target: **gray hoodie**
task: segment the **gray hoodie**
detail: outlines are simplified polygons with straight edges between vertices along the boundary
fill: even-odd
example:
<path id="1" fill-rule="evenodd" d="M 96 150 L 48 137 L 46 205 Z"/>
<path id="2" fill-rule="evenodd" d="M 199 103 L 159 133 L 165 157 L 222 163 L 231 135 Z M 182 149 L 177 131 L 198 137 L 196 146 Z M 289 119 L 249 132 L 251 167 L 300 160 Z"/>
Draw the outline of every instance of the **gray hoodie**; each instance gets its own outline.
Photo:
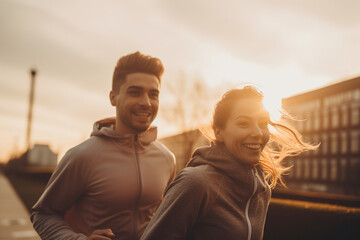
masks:
<path id="1" fill-rule="evenodd" d="M 200 148 L 196 150 L 190 163 L 175 179 L 173 183 L 168 188 L 163 201 L 144 233 L 141 240 L 178 240 L 182 239 L 203 240 L 219 239 L 226 240 L 255 240 L 262 239 L 265 220 L 270 199 L 270 188 L 264 179 L 264 174 L 260 165 L 254 166 L 242 164 L 222 145 L 211 145 L 213 146 Z"/>
<path id="2" fill-rule="evenodd" d="M 129 240 L 139 239 L 146 226 L 150 220 L 161 200 L 165 189 L 173 179 L 175 174 L 175 160 L 173 154 L 164 146 L 156 140 L 156 128 L 152 128 L 140 135 L 127 134 L 121 135 L 113 131 L 114 118 L 96 122 L 93 131 L 89 139 L 68 151 L 60 162 L 52 176 L 44 192 L 32 209 L 31 220 L 35 229 L 42 239 L 86 239 L 94 230 L 99 229 L 111 228 L 116 235 L 115 239 Z"/>

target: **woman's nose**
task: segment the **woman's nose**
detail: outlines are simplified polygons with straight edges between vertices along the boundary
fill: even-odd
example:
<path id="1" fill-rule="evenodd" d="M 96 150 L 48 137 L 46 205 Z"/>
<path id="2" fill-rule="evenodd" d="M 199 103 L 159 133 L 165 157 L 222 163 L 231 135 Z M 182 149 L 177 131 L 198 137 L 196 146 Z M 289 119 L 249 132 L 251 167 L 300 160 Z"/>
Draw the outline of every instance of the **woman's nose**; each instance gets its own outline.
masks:
<path id="1" fill-rule="evenodd" d="M 263 136 L 263 132 L 260 126 L 256 124 L 254 124 L 251 129 L 251 136 L 258 137 L 259 137 Z"/>

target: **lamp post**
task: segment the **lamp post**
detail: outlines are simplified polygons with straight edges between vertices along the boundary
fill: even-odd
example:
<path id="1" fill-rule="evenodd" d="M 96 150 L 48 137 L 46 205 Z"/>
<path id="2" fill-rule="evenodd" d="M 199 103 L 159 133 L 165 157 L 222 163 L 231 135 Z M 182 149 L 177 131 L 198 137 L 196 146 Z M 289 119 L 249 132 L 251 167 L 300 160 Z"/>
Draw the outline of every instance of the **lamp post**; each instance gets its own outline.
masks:
<path id="1" fill-rule="evenodd" d="M 29 104 L 28 115 L 27 124 L 26 141 L 26 145 L 28 151 L 30 149 L 31 139 L 31 133 L 32 121 L 32 117 L 34 98 L 35 79 L 37 73 L 36 69 L 32 69 L 30 70 L 31 76 L 31 85 L 29 99 Z"/>

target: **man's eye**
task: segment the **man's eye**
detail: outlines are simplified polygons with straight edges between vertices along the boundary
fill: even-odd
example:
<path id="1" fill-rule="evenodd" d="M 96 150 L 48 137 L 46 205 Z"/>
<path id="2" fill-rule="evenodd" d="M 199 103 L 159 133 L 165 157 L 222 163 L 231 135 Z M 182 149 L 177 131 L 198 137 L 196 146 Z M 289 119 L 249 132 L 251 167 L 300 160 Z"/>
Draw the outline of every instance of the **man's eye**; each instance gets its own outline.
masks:
<path id="1" fill-rule="evenodd" d="M 140 95 L 140 92 L 138 91 L 129 91 L 129 93 L 128 91 L 129 95 L 136 96 Z"/>
<path id="2" fill-rule="evenodd" d="M 159 94 L 157 93 L 151 93 L 150 96 L 150 98 L 154 99 L 158 99 Z"/>

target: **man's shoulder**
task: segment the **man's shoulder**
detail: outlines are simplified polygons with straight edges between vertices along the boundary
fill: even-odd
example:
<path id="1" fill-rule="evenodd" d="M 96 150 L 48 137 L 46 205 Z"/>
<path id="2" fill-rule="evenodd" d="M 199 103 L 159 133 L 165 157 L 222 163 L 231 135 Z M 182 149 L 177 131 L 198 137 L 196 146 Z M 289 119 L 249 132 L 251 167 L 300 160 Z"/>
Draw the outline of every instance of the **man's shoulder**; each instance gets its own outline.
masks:
<path id="1" fill-rule="evenodd" d="M 162 143 L 158 140 L 154 140 L 156 141 L 153 141 L 151 145 L 160 152 L 168 159 L 172 161 L 173 160 L 175 159 L 175 155 Z"/>
<path id="2" fill-rule="evenodd" d="M 100 142 L 98 137 L 91 137 L 89 138 L 75 146 L 68 151 L 72 153 L 75 154 L 81 154 L 88 153 L 90 149 L 91 150 Z"/>
<path id="3" fill-rule="evenodd" d="M 84 141 L 68 150 L 61 161 L 81 161 L 81 159 L 89 159 L 90 156 L 93 157 L 99 152 L 100 152 L 99 149 L 103 148 L 104 142 L 103 144 L 103 140 L 99 137 L 93 136 Z"/>

